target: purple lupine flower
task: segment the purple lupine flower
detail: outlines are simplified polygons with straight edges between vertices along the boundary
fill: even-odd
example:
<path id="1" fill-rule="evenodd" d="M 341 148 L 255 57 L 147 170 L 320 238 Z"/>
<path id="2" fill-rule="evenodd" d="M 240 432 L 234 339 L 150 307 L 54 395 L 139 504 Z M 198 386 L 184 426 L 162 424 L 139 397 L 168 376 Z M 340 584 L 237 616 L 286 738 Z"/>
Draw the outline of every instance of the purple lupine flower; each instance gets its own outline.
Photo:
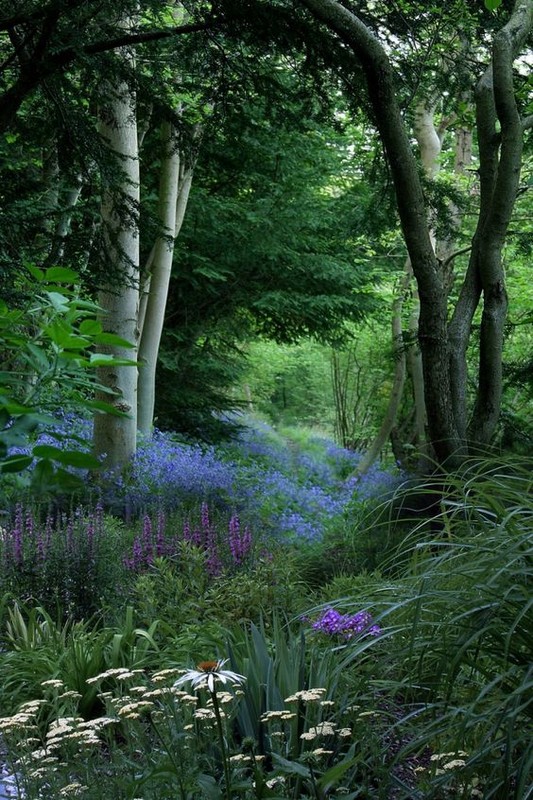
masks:
<path id="1" fill-rule="evenodd" d="M 95 524 L 93 518 L 86 521 L 85 529 L 87 544 L 88 557 L 92 559 L 94 549 L 95 529 Z"/>
<path id="2" fill-rule="evenodd" d="M 160 557 L 164 556 L 167 552 L 167 548 L 165 540 L 165 526 L 166 520 L 164 512 L 160 509 L 158 513 L 157 520 L 156 550 L 156 555 Z"/>
<path id="3" fill-rule="evenodd" d="M 201 506 L 201 522 L 202 530 L 204 537 L 204 542 L 207 543 L 210 537 L 211 531 L 211 526 L 209 514 L 209 509 L 207 503 L 203 502 Z"/>
<path id="4" fill-rule="evenodd" d="M 251 548 L 251 532 L 248 525 L 242 533 L 240 529 L 240 519 L 235 513 L 230 519 L 229 526 L 229 545 L 232 558 L 235 565 L 241 565 L 249 553 Z"/>
<path id="5" fill-rule="evenodd" d="M 230 517 L 229 525 L 229 544 L 231 555 L 235 564 L 240 564 L 242 556 L 241 551 L 240 528 L 240 523 L 238 515 L 234 514 Z"/>
<path id="6" fill-rule="evenodd" d="M 21 504 L 17 504 L 15 511 L 14 525 L 12 530 L 13 554 L 14 561 L 16 565 L 21 565 L 23 562 L 23 541 L 24 531 L 23 510 Z"/>
<path id="7" fill-rule="evenodd" d="M 46 557 L 45 534 L 44 535 L 40 527 L 36 539 L 36 544 L 37 560 L 38 564 L 43 565 L 45 562 Z"/>
<path id="8" fill-rule="evenodd" d="M 148 514 L 145 514 L 143 518 L 142 543 L 143 557 L 146 564 L 152 563 L 153 559 L 152 523 Z"/>
<path id="9" fill-rule="evenodd" d="M 241 539 L 241 544 L 243 552 L 243 558 L 247 556 L 250 552 L 252 547 L 252 537 L 251 528 L 248 526 L 246 526 Z"/>
<path id="10" fill-rule="evenodd" d="M 66 550 L 68 559 L 71 560 L 73 556 L 74 552 L 74 517 L 71 515 L 68 519 L 67 523 L 66 536 Z M 65 524 L 65 517 L 66 516 L 62 515 L 62 523 Z"/>
<path id="11" fill-rule="evenodd" d="M 223 570 L 223 566 L 218 553 L 218 549 L 214 540 L 206 550 L 206 570 L 210 578 L 215 578 L 221 575 Z"/>
<path id="12" fill-rule="evenodd" d="M 100 496 L 97 502 L 95 509 L 94 517 L 95 525 L 95 531 L 99 536 L 104 530 L 104 508 L 101 496 Z"/>
<path id="13" fill-rule="evenodd" d="M 190 544 L 195 547 L 201 548 L 203 544 L 202 539 L 202 534 L 200 530 L 196 528 L 192 529 L 191 528 L 189 520 L 186 520 L 183 524 L 183 539 Z"/>
<path id="14" fill-rule="evenodd" d="M 44 543 L 46 552 L 48 552 L 51 544 L 52 538 L 53 522 L 53 518 L 50 510 L 47 514 L 45 525 L 45 538 Z"/>
<path id="15" fill-rule="evenodd" d="M 133 567 L 136 571 L 140 569 L 144 566 L 143 547 L 141 537 L 137 536 L 133 543 L 132 553 L 133 557 L 132 556 Z"/>
<path id="16" fill-rule="evenodd" d="M 25 533 L 27 541 L 33 542 L 35 537 L 35 531 L 34 520 L 32 510 L 28 509 L 25 516 Z"/>

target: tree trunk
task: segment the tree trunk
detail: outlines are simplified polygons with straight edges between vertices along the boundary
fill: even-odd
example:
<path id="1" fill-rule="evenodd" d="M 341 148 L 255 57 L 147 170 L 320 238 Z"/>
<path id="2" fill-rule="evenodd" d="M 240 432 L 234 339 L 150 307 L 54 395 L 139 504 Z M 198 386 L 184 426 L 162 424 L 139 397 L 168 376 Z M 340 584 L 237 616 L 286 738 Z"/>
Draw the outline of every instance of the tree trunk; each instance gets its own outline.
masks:
<path id="1" fill-rule="evenodd" d="M 401 225 L 417 284 L 420 298 L 419 341 L 424 372 L 424 383 L 429 435 L 439 462 L 451 465 L 458 460 L 464 449 L 456 428 L 452 412 L 451 389 L 448 368 L 447 305 L 442 273 L 434 252 L 429 229 L 427 208 L 415 158 L 397 99 L 394 72 L 384 48 L 359 18 L 335 0 L 300 0 L 314 15 L 337 33 L 354 51 L 361 63 L 365 74 L 374 120 L 379 132 L 390 167 L 394 185 Z"/>
<path id="2" fill-rule="evenodd" d="M 139 375 L 138 408 L 139 431 L 149 436 L 153 423 L 155 399 L 157 361 L 164 321 L 175 242 L 181 230 L 189 198 L 195 163 L 195 153 L 191 152 L 188 165 L 180 154 L 175 130 L 165 122 L 162 131 L 163 140 L 167 142 L 161 168 L 161 179 L 159 193 L 159 215 L 162 231 L 150 253 L 147 266 L 148 274 L 144 284 L 139 321 L 140 337 L 139 360 L 141 364 Z M 197 126 L 193 132 L 193 143 L 200 137 L 201 126 Z"/>
<path id="3" fill-rule="evenodd" d="M 479 150 L 480 210 L 466 277 L 450 325 L 450 369 L 454 402 L 458 423 L 474 449 L 490 443 L 500 416 L 502 388 L 502 363 L 504 328 L 507 311 L 507 298 L 502 260 L 502 251 L 518 192 L 523 146 L 523 126 L 516 103 L 513 82 L 513 62 L 523 46 L 533 26 L 533 3 L 529 0 L 516 0 L 510 20 L 494 37 L 492 62 L 485 71 L 476 88 L 476 124 Z M 466 398 L 467 380 L 466 354 L 474 314 L 482 295 L 483 303 L 480 337 L 477 394 L 473 414 L 467 428 Z"/>
<path id="4" fill-rule="evenodd" d="M 162 332 L 170 278 L 176 232 L 176 213 L 180 167 L 180 158 L 176 133 L 170 122 L 164 122 L 161 128 L 161 133 L 163 148 L 159 193 L 159 219 L 161 231 L 150 256 L 151 261 L 146 306 L 142 322 L 142 332 L 139 349 L 138 422 L 139 430 L 148 436 L 152 428 L 155 399 L 155 380 L 157 359 Z"/>
<path id="5" fill-rule="evenodd" d="M 102 310 L 102 322 L 105 331 L 118 335 L 136 346 L 138 336 L 137 327 L 139 296 L 139 168 L 136 118 L 136 98 L 133 90 L 124 79 L 109 79 L 106 106 L 99 109 L 99 132 L 114 158 L 116 165 L 116 174 L 105 182 L 102 200 L 101 215 L 104 232 L 104 256 L 109 266 L 109 274 L 117 277 L 100 291 L 98 299 Z M 130 366 L 115 366 L 98 368 L 98 381 L 112 393 L 112 404 L 121 415 L 96 414 L 94 424 L 94 449 L 97 455 L 105 456 L 106 466 L 124 466 L 134 454 L 136 449 L 137 417 L 137 368 Z M 116 358 L 135 359 L 137 351 L 114 345 L 107 345 L 106 352 Z M 125 51 L 122 56 L 131 66 L 131 58 Z M 109 395 L 103 395 L 101 399 L 109 400 Z"/>
<path id="6" fill-rule="evenodd" d="M 396 97 L 394 73 L 386 52 L 367 26 L 353 13 L 336 0 L 301 0 L 302 4 L 354 51 L 364 71 L 372 111 L 390 167 L 402 229 L 420 295 L 419 343 L 422 357 L 429 437 L 439 464 L 448 468 L 458 465 L 467 452 L 467 437 L 482 445 L 490 440 L 498 420 L 500 408 L 503 329 L 507 303 L 501 259 L 502 248 L 517 194 L 524 129 L 516 106 L 513 83 L 513 62 L 532 29 L 533 0 L 516 0 L 510 20 L 495 37 L 492 62 L 479 82 L 476 95 L 481 191 L 480 212 L 468 270 L 449 329 L 447 319 L 447 285 L 444 273 L 433 251 L 423 192 L 414 156 Z M 482 320 L 477 401 L 472 419 L 467 431 L 466 356 L 472 320 L 482 292 L 484 300 Z M 498 136 L 496 121 L 502 130 Z"/>
<path id="7" fill-rule="evenodd" d="M 394 301 L 392 312 L 392 339 L 394 362 L 394 377 L 386 413 L 379 430 L 356 468 L 355 473 L 359 475 L 365 474 L 379 456 L 390 436 L 396 421 L 404 387 L 406 372 L 406 359 L 402 328 L 402 311 L 405 294 L 410 278 L 407 268 L 398 295 Z"/>

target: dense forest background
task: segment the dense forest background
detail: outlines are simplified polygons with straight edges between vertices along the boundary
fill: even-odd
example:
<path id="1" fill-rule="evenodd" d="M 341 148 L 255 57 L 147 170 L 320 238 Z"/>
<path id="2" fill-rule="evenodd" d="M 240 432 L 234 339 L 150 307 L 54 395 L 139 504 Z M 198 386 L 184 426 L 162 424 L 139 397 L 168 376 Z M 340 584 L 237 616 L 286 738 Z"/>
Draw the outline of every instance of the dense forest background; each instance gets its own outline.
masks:
<path id="1" fill-rule="evenodd" d="M 58 405 L 95 412 L 94 453 L 123 466 L 135 451 L 137 430 L 148 434 L 154 426 L 209 440 L 226 433 L 232 412 L 245 409 L 274 422 L 304 423 L 334 434 L 341 444 L 368 452 L 363 471 L 381 454 L 411 468 L 428 469 L 428 463 L 457 466 L 466 455 L 495 446 L 527 453 L 531 445 L 531 156 L 531 3 L 449 3 L 438 9 L 414 2 L 366 3 L 359 10 L 335 1 L 195 3 L 105 5 L 52 2 L 3 10 L 0 117 L 2 157 L 0 271 L 4 307 L 2 388 L 4 457 L 33 414 Z M 3 469 L 21 469 L 25 462 L 13 454 Z M 93 303 L 99 322 L 84 319 Z"/>

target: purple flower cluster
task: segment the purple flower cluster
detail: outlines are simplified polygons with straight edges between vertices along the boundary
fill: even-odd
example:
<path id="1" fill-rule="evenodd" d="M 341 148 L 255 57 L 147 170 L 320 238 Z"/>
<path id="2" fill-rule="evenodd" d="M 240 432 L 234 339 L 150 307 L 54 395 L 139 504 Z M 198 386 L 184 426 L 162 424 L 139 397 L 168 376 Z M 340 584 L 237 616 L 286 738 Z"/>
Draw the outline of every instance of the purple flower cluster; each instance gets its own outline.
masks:
<path id="1" fill-rule="evenodd" d="M 156 431 L 151 439 L 140 442 L 137 451 L 130 475 L 126 481 L 115 481 L 115 492 L 127 500 L 127 506 L 134 515 L 154 507 L 163 508 L 168 511 L 174 510 L 187 500 L 204 501 L 225 507 L 232 504 L 236 493 L 236 468 L 234 464 L 222 461 L 213 447 L 205 448 L 188 445 L 174 441 L 169 434 Z"/>
<path id="2" fill-rule="evenodd" d="M 252 540 L 251 531 L 248 525 L 241 531 L 240 521 L 238 516 L 235 513 L 231 518 L 229 524 L 229 546 L 232 558 L 235 565 L 241 565 L 250 553 L 252 545 Z"/>
<path id="3" fill-rule="evenodd" d="M 379 636 L 382 632 L 381 628 L 373 622 L 372 616 L 366 611 L 361 611 L 352 615 L 346 614 L 342 614 L 338 611 L 330 607 L 326 609 L 323 613 L 312 625 L 312 629 L 331 637 L 341 637 L 345 639 L 351 639 L 362 634 L 374 636 Z"/>
<path id="4" fill-rule="evenodd" d="M 78 507 L 67 513 L 52 508 L 47 512 L 17 504 L 11 518 L 5 522 L 0 530 L 0 594 L 8 592 L 15 596 L 52 607 L 58 604 L 64 613 L 94 613 L 109 589 L 111 596 L 115 593 L 121 570 L 115 561 L 117 539 L 107 528 L 102 505 L 98 504 L 91 509 Z"/>
<path id="5" fill-rule="evenodd" d="M 134 461 L 128 470 L 102 476 L 101 487 L 105 508 L 129 520 L 163 509 L 165 513 L 193 507 L 204 501 L 213 511 L 235 510 L 256 528 L 280 540 L 319 541 L 346 511 L 349 504 L 390 493 L 398 483 L 399 477 L 376 466 L 362 477 L 352 475 L 361 454 L 339 447 L 326 439 L 316 437 L 303 444 L 287 441 L 266 424 L 254 423 L 253 427 L 243 427 L 237 438 L 228 444 L 207 448 L 178 441 L 172 434 L 155 431 L 152 437 L 140 440 Z M 57 427 L 41 435 L 39 442 L 62 443 L 72 448 L 69 437 L 85 443 L 91 439 L 91 421 L 58 417 Z M 137 561 L 142 550 L 146 561 L 163 552 L 164 542 L 153 542 L 151 557 L 148 545 L 136 544 Z M 233 533 L 228 545 L 237 553 L 247 547 L 246 542 L 238 545 Z M 200 527 L 193 535 L 208 538 L 210 534 Z"/>
<path id="6" fill-rule="evenodd" d="M 237 514 L 231 515 L 226 533 L 220 532 L 211 519 L 208 504 L 202 502 L 199 523 L 193 526 L 188 519 L 183 524 L 181 534 L 166 535 L 165 515 L 161 512 L 157 515 L 156 531 L 149 515 L 145 514 L 142 520 L 142 529 L 140 534 L 134 538 L 131 555 L 124 559 L 124 566 L 130 571 L 141 572 L 147 569 L 153 562 L 155 557 L 167 556 L 175 558 L 180 552 L 181 543 L 186 542 L 202 551 L 205 556 L 205 567 L 209 577 L 217 577 L 225 571 L 239 567 L 251 557 L 253 544 L 251 530 L 247 525 L 242 531 Z"/>

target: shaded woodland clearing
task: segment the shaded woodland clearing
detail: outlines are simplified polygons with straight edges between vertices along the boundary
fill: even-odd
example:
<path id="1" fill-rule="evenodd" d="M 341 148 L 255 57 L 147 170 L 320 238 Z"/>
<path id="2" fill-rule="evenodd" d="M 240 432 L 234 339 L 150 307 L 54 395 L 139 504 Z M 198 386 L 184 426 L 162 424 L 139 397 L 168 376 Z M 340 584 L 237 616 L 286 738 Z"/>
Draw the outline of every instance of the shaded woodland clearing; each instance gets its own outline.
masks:
<path id="1" fill-rule="evenodd" d="M 531 98 L 526 67 L 533 11 L 531 1 L 449 3 L 437 10 L 415 2 L 341 4 L 334 0 L 154 3 L 66 4 L 53 1 L 0 11 L 0 123 L 1 131 L 0 333 L 1 605 L 3 730 L 12 774 L 26 797 L 209 798 L 222 797 L 527 798 L 530 792 L 531 534 L 531 195 Z"/>

